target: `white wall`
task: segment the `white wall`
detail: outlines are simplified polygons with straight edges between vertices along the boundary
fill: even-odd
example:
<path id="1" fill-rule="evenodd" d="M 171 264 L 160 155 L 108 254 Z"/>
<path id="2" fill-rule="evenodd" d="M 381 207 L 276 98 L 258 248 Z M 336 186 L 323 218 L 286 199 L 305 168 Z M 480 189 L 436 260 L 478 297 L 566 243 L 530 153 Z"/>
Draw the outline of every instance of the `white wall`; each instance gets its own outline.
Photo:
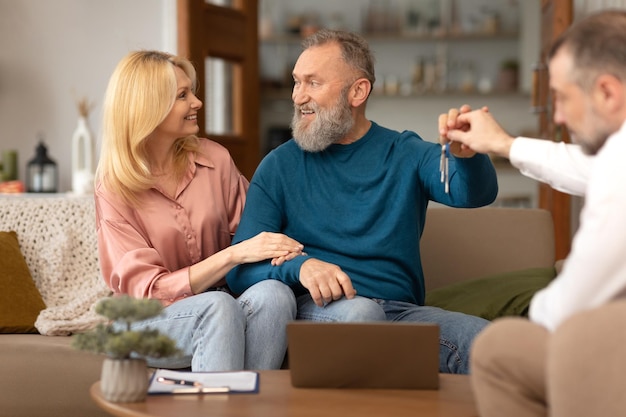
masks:
<path id="1" fill-rule="evenodd" d="M 175 46 L 175 26 L 175 0 L 0 0 L 0 150 L 16 149 L 19 154 L 19 178 L 25 181 L 25 166 L 34 154 L 38 136 L 42 132 L 50 155 L 59 166 L 61 192 L 71 189 L 71 138 L 77 122 L 76 99 L 85 97 L 96 104 L 88 120 L 96 136 L 100 137 L 101 104 L 109 77 L 118 61 L 129 51 L 137 49 L 163 49 L 172 51 Z"/>

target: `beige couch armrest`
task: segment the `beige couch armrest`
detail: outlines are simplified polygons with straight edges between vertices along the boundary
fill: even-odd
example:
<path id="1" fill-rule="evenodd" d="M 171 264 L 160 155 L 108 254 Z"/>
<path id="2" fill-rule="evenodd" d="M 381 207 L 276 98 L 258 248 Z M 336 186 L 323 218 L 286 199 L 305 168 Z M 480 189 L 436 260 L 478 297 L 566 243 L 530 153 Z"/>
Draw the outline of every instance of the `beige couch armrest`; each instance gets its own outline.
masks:
<path id="1" fill-rule="evenodd" d="M 99 380 L 104 356 L 76 350 L 71 345 L 71 338 L 63 336 L 46 336 L 35 334 L 1 334 L 0 339 L 1 372 L 0 377 L 0 415 L 16 417 L 51 417 L 55 416 L 72 417 L 104 417 L 109 415 L 95 405 L 89 394 L 90 385 Z"/>

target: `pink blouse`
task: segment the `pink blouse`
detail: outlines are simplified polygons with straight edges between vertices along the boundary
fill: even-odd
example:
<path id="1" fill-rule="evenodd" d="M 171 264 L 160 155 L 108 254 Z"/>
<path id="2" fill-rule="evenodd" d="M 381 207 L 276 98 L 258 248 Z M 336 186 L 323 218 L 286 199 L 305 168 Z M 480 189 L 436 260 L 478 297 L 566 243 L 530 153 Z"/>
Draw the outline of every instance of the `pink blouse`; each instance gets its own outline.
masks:
<path id="1" fill-rule="evenodd" d="M 207 139 L 200 139 L 200 151 L 197 156 L 190 155 L 189 168 L 177 189 L 175 199 L 171 199 L 156 187 L 141 193 L 138 208 L 128 206 L 98 183 L 95 194 L 97 235 L 100 265 L 104 279 L 114 293 L 125 293 L 133 296 L 159 299 L 166 306 L 182 298 L 193 295 L 189 281 L 189 267 L 198 262 L 229 246 L 233 235 L 239 223 L 245 202 L 245 196 L 249 185 L 247 179 L 239 172 L 226 149 L 220 145 Z"/>

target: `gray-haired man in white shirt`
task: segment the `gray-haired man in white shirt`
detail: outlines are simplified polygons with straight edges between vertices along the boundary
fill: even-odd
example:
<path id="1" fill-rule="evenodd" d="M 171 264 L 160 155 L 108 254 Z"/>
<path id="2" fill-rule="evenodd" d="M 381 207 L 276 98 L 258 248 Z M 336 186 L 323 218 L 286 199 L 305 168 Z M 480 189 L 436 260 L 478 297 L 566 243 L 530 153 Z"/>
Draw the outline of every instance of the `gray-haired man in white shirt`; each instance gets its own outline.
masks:
<path id="1" fill-rule="evenodd" d="M 476 338 L 472 354 L 472 381 L 481 417 L 557 416 L 562 417 L 623 415 L 626 408 L 626 397 L 621 392 L 625 380 L 626 356 L 619 352 L 626 342 L 626 191 L 626 170 L 622 168 L 626 148 L 626 10 L 599 12 L 575 23 L 554 43 L 549 56 L 550 85 L 555 99 L 554 121 L 568 128 L 575 144 L 554 143 L 549 141 L 509 136 L 485 109 L 469 112 L 467 107 L 440 116 L 440 133 L 458 146 L 465 146 L 476 152 L 497 154 L 508 158 L 523 174 L 547 183 L 559 190 L 585 196 L 585 203 L 572 247 L 561 272 L 548 287 L 538 292 L 532 300 L 528 320 L 517 318 L 502 319 L 491 325 Z"/>

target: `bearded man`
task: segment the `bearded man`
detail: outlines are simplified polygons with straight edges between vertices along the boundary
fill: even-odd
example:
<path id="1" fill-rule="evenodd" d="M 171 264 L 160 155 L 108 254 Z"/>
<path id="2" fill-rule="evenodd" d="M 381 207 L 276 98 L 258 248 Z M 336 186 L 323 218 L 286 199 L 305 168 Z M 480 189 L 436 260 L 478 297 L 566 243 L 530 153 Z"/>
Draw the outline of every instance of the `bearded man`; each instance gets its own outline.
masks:
<path id="1" fill-rule="evenodd" d="M 480 318 L 424 305 L 424 280 L 419 251 L 419 239 L 423 230 L 427 206 L 430 200 L 454 207 L 478 207 L 492 203 L 497 195 L 497 181 L 495 171 L 488 157 L 458 147 L 449 160 L 448 186 L 444 187 L 440 173 L 441 145 L 425 141 L 412 131 L 398 132 L 385 128 L 366 118 L 365 108 L 375 80 L 374 59 L 366 41 L 358 35 L 343 31 L 321 30 L 304 40 L 302 52 L 293 69 L 293 88 L 294 114 L 292 122 L 293 139 L 280 146 L 265 157 L 251 181 L 245 209 L 233 243 L 244 240 L 262 231 L 281 232 L 303 243 L 306 253 L 279 266 L 264 262 L 237 266 L 227 277 L 230 288 L 237 293 L 262 280 L 275 279 L 289 284 L 298 298 L 298 319 L 322 321 L 392 321 L 437 323 L 440 329 L 440 372 L 468 374 L 470 345 L 475 336 L 489 322 Z"/>

